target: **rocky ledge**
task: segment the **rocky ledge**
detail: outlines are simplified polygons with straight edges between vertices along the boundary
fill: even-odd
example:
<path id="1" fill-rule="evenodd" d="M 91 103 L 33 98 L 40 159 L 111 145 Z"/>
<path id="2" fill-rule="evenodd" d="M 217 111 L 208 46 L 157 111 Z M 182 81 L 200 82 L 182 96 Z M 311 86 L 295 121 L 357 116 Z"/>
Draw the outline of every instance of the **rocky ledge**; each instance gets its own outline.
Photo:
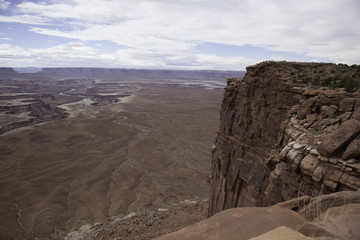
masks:
<path id="1" fill-rule="evenodd" d="M 220 114 L 221 120 L 216 143 L 213 147 L 213 162 L 212 191 L 209 210 L 209 216 L 228 208 L 254 206 L 267 206 L 303 195 L 315 196 L 339 191 L 360 189 L 360 95 L 357 89 L 360 81 L 360 67 L 355 65 L 350 67 L 342 64 L 271 62 L 264 62 L 247 68 L 246 77 L 237 79 L 228 79 Z M 343 79 L 338 81 L 333 79 Z M 348 83 L 347 88 L 343 88 Z"/>
<path id="2" fill-rule="evenodd" d="M 184 239 L 193 240 L 230 240 L 234 239 L 243 240 L 340 240 L 354 240 L 360 238 L 360 191 L 344 191 L 316 197 L 305 196 L 297 198 L 268 207 L 248 207 L 227 209 L 218 213 L 211 217 L 191 226 L 182 229 L 176 232 L 155 239 L 158 240 L 180 240 Z"/>

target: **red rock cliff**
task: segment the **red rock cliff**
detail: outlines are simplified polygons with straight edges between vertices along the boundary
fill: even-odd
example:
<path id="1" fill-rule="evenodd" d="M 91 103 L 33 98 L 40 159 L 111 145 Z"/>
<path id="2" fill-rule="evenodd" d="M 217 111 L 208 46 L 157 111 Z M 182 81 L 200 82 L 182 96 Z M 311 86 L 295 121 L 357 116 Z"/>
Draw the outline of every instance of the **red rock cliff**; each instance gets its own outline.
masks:
<path id="1" fill-rule="evenodd" d="M 213 168 L 212 185 L 209 212 L 210 216 L 222 210 L 234 207 L 255 206 L 266 206 L 302 195 L 315 195 L 344 190 L 358 190 L 360 186 L 360 142 L 359 138 L 360 128 L 360 95 L 356 90 L 360 81 L 360 66 L 352 66 L 318 63 L 263 62 L 254 66 L 248 67 L 246 77 L 238 79 L 228 79 L 220 115 L 220 127 L 213 151 L 212 164 Z M 335 87 L 345 87 L 351 94 L 342 89 L 330 90 Z"/>

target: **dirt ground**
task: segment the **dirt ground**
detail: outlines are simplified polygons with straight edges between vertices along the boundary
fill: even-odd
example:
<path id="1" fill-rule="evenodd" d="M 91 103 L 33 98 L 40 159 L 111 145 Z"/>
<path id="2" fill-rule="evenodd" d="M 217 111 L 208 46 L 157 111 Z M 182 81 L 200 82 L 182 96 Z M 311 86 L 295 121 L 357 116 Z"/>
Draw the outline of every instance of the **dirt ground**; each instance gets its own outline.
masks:
<path id="1" fill-rule="evenodd" d="M 126 220 L 146 218 L 151 219 L 161 219 L 165 213 L 167 220 L 177 213 L 182 222 L 175 220 L 166 229 L 158 225 L 148 237 L 176 230 L 180 227 L 205 217 L 209 192 L 209 184 L 211 169 L 211 146 L 214 142 L 218 125 L 220 108 L 223 90 L 185 87 L 162 84 L 139 84 L 126 101 L 100 106 L 93 106 L 87 102 L 70 105 L 70 117 L 12 131 L 0 136 L 0 239 L 63 239 L 66 234 L 87 225 L 105 224 L 133 213 L 137 213 L 137 218 L 130 218 Z M 134 235 L 135 228 L 129 232 L 120 227 L 118 231 L 117 239 L 147 239 L 139 235 Z M 196 202 L 197 204 L 180 204 L 186 200 Z M 193 209 L 187 212 L 183 209 Z M 143 227 L 145 223 L 138 223 Z"/>

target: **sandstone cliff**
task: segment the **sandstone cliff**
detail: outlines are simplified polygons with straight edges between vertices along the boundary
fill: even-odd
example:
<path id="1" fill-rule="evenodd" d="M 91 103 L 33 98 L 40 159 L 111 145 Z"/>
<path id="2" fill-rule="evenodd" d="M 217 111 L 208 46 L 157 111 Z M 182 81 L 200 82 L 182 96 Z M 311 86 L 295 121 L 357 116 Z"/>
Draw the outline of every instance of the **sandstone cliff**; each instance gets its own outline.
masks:
<path id="1" fill-rule="evenodd" d="M 264 62 L 247 68 L 246 77 L 238 79 L 228 79 L 220 115 L 220 128 L 213 150 L 212 167 L 213 165 L 212 188 L 209 211 L 210 216 L 222 210 L 234 207 L 257 206 L 267 206 L 303 195 L 311 196 L 345 190 L 360 190 L 360 95 L 357 90 L 360 80 L 360 67 L 355 65 L 350 67 L 342 64 L 270 62 Z"/>

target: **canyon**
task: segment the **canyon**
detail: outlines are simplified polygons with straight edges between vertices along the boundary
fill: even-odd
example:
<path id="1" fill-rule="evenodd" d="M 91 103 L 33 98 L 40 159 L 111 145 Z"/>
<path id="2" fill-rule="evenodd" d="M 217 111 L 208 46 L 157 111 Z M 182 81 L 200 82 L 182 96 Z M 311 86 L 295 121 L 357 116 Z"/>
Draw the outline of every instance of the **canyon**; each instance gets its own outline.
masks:
<path id="1" fill-rule="evenodd" d="M 267 61 L 247 67 L 245 77 L 242 72 L 133 70 L 129 69 L 45 69 L 36 73 L 17 73 L 10 69 L 0 70 L 1 86 L 5 90 L 2 97 L 1 174 L 1 237 L 5 239 L 17 238 L 86 239 L 214 239 L 340 239 L 359 239 L 360 221 L 360 67 L 356 65 Z"/>
<path id="2" fill-rule="evenodd" d="M 18 73 L 9 68 L 1 68 L 0 73 L 0 112 L 1 116 L 0 155 L 0 239 L 64 239 L 68 233 L 76 231 L 85 226 L 115 221 L 136 216 L 138 220 L 149 216 L 149 221 L 159 220 L 161 224 L 151 232 L 136 233 L 136 224 L 131 228 L 121 228 L 121 239 L 150 239 L 206 218 L 211 170 L 210 160 L 211 154 L 210 147 L 214 140 L 218 123 L 218 116 L 223 90 L 226 83 L 224 75 L 242 76 L 243 72 L 199 71 L 181 71 L 106 69 L 45 69 L 36 73 Z M 168 221 L 170 212 L 174 212 L 174 221 Z"/>

